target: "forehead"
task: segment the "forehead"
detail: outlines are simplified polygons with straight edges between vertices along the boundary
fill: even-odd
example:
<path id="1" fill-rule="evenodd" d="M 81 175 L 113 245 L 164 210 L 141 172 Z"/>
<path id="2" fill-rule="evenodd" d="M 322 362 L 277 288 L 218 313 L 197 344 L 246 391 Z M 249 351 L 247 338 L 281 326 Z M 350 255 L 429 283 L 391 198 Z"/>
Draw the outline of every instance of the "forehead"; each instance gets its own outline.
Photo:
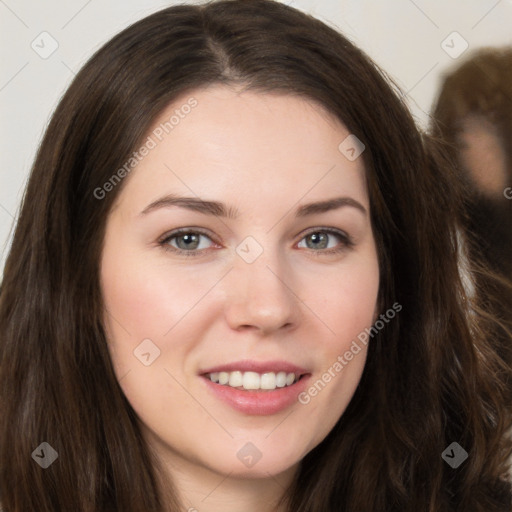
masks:
<path id="1" fill-rule="evenodd" d="M 130 174 L 120 199 L 124 200 L 130 197 L 138 201 L 151 201 L 157 193 L 183 193 L 205 197 L 213 196 L 254 205 L 259 201 L 282 201 L 286 195 L 295 201 L 307 195 L 309 200 L 338 193 L 357 195 L 360 201 L 367 200 L 363 162 L 361 157 L 351 162 L 338 147 L 350 134 L 345 126 L 316 102 L 298 96 L 237 90 L 219 85 L 193 91 L 176 99 L 156 119 L 147 135 L 152 147 Z"/>

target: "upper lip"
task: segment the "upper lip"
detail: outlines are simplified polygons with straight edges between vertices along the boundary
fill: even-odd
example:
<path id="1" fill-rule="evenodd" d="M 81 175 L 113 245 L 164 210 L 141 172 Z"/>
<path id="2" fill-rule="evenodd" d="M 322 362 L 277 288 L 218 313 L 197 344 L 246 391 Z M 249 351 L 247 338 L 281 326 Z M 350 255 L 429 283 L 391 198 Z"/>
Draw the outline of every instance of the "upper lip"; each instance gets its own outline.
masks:
<path id="1" fill-rule="evenodd" d="M 200 374 L 207 374 L 221 372 L 228 372 L 237 371 L 246 372 L 250 371 L 263 374 L 264 373 L 274 372 L 275 373 L 280 372 L 293 373 L 298 376 L 308 373 L 307 370 L 289 362 L 276 360 L 274 361 L 266 361 L 240 360 L 242 361 L 233 362 L 219 365 L 205 369 L 200 371 Z"/>

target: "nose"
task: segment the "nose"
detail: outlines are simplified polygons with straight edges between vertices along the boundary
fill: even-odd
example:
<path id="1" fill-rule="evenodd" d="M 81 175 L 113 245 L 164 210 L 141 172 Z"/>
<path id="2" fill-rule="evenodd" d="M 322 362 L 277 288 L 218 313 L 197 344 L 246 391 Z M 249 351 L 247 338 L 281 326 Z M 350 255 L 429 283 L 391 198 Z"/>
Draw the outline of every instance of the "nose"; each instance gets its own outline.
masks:
<path id="1" fill-rule="evenodd" d="M 265 251 L 255 262 L 248 263 L 236 255 L 233 269 L 226 280 L 227 298 L 225 308 L 225 316 L 230 327 L 235 330 L 258 330 L 264 335 L 280 330 L 291 329 L 297 326 L 301 312 L 298 291 L 294 289 L 294 282 L 289 269 L 285 269 L 285 265 L 280 263 L 277 257 L 270 257 L 269 251 Z"/>

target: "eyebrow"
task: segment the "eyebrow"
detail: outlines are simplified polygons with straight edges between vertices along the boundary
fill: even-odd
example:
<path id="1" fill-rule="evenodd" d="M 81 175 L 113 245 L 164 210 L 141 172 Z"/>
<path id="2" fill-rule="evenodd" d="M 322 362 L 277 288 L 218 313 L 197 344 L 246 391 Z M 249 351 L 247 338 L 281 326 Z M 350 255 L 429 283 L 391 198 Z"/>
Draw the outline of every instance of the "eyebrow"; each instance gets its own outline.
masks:
<path id="1" fill-rule="evenodd" d="M 239 217 L 239 211 L 233 207 L 228 207 L 223 203 L 217 201 L 205 200 L 195 197 L 186 197 L 170 194 L 156 200 L 143 209 L 140 215 L 145 215 L 160 208 L 180 207 L 208 215 L 213 215 L 235 220 Z M 295 211 L 296 217 L 303 217 L 311 215 L 323 213 L 343 207 L 353 207 L 362 213 L 366 216 L 367 212 L 366 208 L 358 201 L 350 197 L 338 197 L 327 200 L 305 204 L 298 207 Z"/>

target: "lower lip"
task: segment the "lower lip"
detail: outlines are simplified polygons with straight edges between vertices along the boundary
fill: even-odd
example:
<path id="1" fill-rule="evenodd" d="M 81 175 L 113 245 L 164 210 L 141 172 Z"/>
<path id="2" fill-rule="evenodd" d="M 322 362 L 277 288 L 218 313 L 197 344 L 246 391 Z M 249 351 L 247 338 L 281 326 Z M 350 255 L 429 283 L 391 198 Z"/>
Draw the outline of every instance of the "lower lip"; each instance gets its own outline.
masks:
<path id="1" fill-rule="evenodd" d="M 236 410 L 243 413 L 251 415 L 272 415 L 286 409 L 299 400 L 298 396 L 305 388 L 309 379 L 310 375 L 308 374 L 302 376 L 298 381 L 290 386 L 273 390 L 259 391 L 249 391 L 241 390 L 225 385 L 212 382 L 208 377 L 203 377 L 205 383 L 208 388 L 215 396 L 229 405 Z"/>

